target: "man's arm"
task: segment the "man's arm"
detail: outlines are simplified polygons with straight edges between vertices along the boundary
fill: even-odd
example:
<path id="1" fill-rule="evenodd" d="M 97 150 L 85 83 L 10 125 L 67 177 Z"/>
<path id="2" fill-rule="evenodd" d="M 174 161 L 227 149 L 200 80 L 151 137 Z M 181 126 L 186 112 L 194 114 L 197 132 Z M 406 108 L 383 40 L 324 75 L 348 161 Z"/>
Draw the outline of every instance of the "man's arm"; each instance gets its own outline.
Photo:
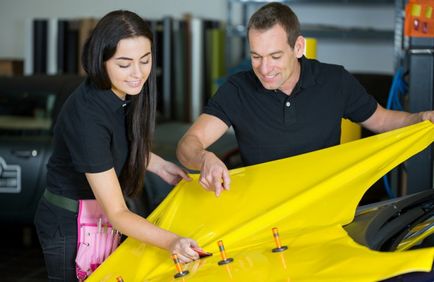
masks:
<path id="1" fill-rule="evenodd" d="M 415 113 L 410 113 L 402 111 L 397 111 L 385 109 L 381 105 L 377 104 L 377 108 L 373 115 L 365 121 L 361 123 L 362 126 L 376 133 L 380 133 L 399 128 L 417 123 L 425 120 L 429 120 L 434 123 L 434 111 L 430 111 Z"/>
<path id="2" fill-rule="evenodd" d="M 182 164 L 188 168 L 201 171 L 201 176 L 199 181 L 204 188 L 210 191 L 215 191 L 217 197 L 219 196 L 223 189 L 229 190 L 230 180 L 228 170 L 222 161 L 213 153 L 206 150 L 206 149 L 221 137 L 227 131 L 228 127 L 223 121 L 216 117 L 206 114 L 202 114 L 180 140 L 177 147 L 177 158 Z"/>

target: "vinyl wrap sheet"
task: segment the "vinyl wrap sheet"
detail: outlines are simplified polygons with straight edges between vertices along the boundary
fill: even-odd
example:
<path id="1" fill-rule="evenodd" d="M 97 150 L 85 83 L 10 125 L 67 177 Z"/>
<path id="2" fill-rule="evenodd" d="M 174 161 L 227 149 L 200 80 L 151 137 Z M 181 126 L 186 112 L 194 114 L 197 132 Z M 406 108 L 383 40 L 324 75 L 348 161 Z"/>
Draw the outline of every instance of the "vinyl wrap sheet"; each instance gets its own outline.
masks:
<path id="1" fill-rule="evenodd" d="M 129 237 L 86 281 L 116 281 L 116 277 L 121 276 L 124 281 L 332 281 L 376 281 L 413 271 L 430 271 L 433 262 L 434 248 L 389 253 L 373 251 L 354 242 L 342 227 L 353 220 L 358 203 L 367 189 L 387 172 L 402 162 L 430 145 L 434 139 L 434 125 L 427 121 L 415 125 L 318 151 L 289 158 L 243 168 L 231 170 L 231 189 L 217 198 L 213 193 L 207 192 L 198 184 L 198 175 L 192 175 L 193 181 L 180 183 L 148 218 L 150 222 L 184 236 L 194 238 L 205 251 L 212 252 L 212 256 L 182 266 L 191 273 L 181 278 L 175 279 L 176 268 L 168 252 L 142 243 Z M 288 250 L 280 253 L 270 252 L 275 245 L 271 229 L 278 226 L 282 245 L 288 245 Z M 223 240 L 227 256 L 234 259 L 233 263 L 221 266 L 216 263 L 221 260 L 217 240 Z"/>

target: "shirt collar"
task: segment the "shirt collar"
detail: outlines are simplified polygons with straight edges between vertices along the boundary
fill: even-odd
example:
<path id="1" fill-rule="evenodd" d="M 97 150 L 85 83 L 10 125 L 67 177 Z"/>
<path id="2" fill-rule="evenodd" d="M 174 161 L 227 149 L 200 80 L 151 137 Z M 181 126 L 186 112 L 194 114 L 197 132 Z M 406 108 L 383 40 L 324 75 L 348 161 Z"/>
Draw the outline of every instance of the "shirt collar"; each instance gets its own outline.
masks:
<path id="1" fill-rule="evenodd" d="M 95 87 L 95 85 L 92 85 L 92 89 L 93 88 L 95 92 L 95 98 L 100 99 L 104 102 L 103 103 L 107 105 L 111 111 L 115 112 L 120 109 L 126 107 L 130 102 L 130 100 L 128 94 L 125 100 L 120 99 L 111 89 L 106 90 L 102 90 Z"/>
<path id="2" fill-rule="evenodd" d="M 315 71 L 315 66 L 314 68 L 313 60 L 308 59 L 304 56 L 303 56 L 299 59 L 298 59 L 301 68 L 300 72 L 300 76 L 299 80 L 294 88 L 293 92 L 296 93 L 299 89 L 306 88 L 313 86 L 318 83 L 319 83 L 319 79 L 318 75 Z M 257 90 L 261 91 L 270 92 L 274 92 L 274 90 L 269 90 L 265 89 L 260 81 L 256 76 L 253 71 L 252 69 L 251 71 L 255 78 Z"/>
<path id="3" fill-rule="evenodd" d="M 127 94 L 125 101 L 123 100 L 116 95 L 112 90 L 107 90 L 103 92 L 108 92 L 103 96 L 107 96 L 105 100 L 111 110 L 115 112 L 121 108 L 123 108 L 127 106 L 127 105 L 130 101 Z"/>
<path id="4" fill-rule="evenodd" d="M 314 64 L 314 60 L 307 59 L 304 55 L 299 60 L 301 67 L 301 72 L 299 81 L 301 89 L 302 88 L 307 88 L 311 86 L 313 86 L 318 83 L 319 79 L 318 75 L 315 71 Z"/>

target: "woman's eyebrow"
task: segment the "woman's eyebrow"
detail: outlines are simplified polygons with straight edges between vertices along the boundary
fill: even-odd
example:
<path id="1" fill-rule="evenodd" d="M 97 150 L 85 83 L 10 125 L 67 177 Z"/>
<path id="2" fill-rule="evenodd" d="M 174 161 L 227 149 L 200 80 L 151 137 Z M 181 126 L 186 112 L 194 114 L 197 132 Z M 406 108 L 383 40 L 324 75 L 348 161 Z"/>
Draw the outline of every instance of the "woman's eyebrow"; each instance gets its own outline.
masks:
<path id="1" fill-rule="evenodd" d="M 119 57 L 114 59 L 119 60 L 127 60 L 131 61 L 134 59 L 127 57 Z M 150 55 L 152 53 L 150 52 L 149 52 L 145 54 L 139 59 L 143 59 L 145 57 Z"/>

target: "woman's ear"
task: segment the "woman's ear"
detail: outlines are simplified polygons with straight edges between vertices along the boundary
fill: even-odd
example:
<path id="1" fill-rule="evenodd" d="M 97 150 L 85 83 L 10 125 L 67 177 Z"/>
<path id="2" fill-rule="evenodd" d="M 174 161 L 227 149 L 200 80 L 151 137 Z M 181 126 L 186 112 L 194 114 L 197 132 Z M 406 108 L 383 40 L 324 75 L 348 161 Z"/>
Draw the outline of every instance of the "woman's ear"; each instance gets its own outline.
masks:
<path id="1" fill-rule="evenodd" d="M 297 58 L 301 58 L 305 52 L 305 40 L 303 36 L 298 36 L 298 38 L 296 40 L 294 47 L 294 51 Z"/>

